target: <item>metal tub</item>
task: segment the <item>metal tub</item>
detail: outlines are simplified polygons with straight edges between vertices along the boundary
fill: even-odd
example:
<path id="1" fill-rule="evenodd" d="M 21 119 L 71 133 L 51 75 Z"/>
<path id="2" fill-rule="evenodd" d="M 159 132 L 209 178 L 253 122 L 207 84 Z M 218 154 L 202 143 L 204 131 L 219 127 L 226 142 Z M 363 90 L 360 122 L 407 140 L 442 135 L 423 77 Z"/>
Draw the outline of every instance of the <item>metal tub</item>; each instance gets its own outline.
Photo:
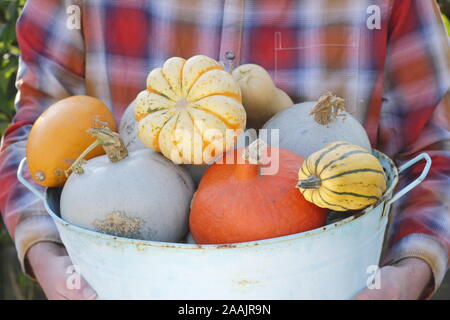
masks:
<path id="1" fill-rule="evenodd" d="M 348 299 L 366 286 L 374 266 L 378 266 L 391 204 L 421 182 L 427 174 L 431 165 L 431 158 L 424 152 L 398 169 L 387 156 L 375 150 L 373 154 L 381 161 L 388 178 L 388 187 L 381 201 L 360 213 L 321 228 L 298 234 L 251 242 L 222 245 L 203 245 L 146 241 L 118 237 L 91 231 L 71 224 L 59 217 L 59 202 L 60 190 L 49 188 L 44 195 L 35 190 L 21 175 L 26 158 L 22 160 L 18 170 L 18 179 L 45 202 L 46 209 L 55 222 L 61 237 L 73 262 L 97 293 L 100 299 Z M 423 159 L 426 163 L 422 173 L 416 180 L 394 195 L 399 173 Z"/>

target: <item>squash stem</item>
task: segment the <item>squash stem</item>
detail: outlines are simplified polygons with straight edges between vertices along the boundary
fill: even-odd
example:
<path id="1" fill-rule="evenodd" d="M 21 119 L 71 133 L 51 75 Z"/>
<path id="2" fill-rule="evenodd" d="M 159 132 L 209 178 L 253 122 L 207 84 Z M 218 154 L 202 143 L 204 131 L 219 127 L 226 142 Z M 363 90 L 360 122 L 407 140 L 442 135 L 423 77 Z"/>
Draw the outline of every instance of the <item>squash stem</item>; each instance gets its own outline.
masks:
<path id="1" fill-rule="evenodd" d="M 314 175 L 311 176 L 304 180 L 299 180 L 297 187 L 298 187 L 302 189 L 318 189 L 321 185 L 321 180 L 318 176 Z"/>
<path id="2" fill-rule="evenodd" d="M 72 164 L 65 172 L 66 177 L 68 177 L 72 171 L 76 173 L 79 174 L 85 173 L 81 165 L 85 162 L 84 157 L 100 144 L 98 140 L 96 140 L 82 152 L 82 153 Z"/>
<path id="3" fill-rule="evenodd" d="M 91 128 L 87 131 L 92 134 L 96 139 L 90 146 L 83 151 L 83 152 L 65 172 L 67 178 L 72 171 L 78 174 L 83 174 L 85 170 L 81 167 L 85 162 L 84 158 L 95 148 L 100 144 L 109 158 L 111 162 L 117 162 L 127 157 L 128 156 L 128 152 L 125 146 L 118 133 L 111 131 L 108 127 L 101 128 Z"/>
<path id="4" fill-rule="evenodd" d="M 103 128 L 92 128 L 88 131 L 96 137 L 100 144 L 103 148 L 108 157 L 111 162 L 117 162 L 127 157 L 128 156 L 128 152 L 125 145 L 120 137 L 118 133 L 111 131 L 109 128 L 105 127 Z"/>
<path id="5" fill-rule="evenodd" d="M 244 151 L 242 155 L 243 160 L 247 161 L 251 164 L 261 165 L 261 160 L 262 160 L 264 156 L 265 150 L 267 149 L 267 145 L 263 140 L 259 139 L 257 139 L 244 149 Z"/>
<path id="6" fill-rule="evenodd" d="M 320 97 L 317 103 L 309 114 L 314 116 L 314 120 L 318 123 L 322 125 L 326 125 L 337 120 L 339 116 L 345 119 L 345 114 L 346 108 L 344 99 L 336 96 L 328 92 Z"/>
<path id="7" fill-rule="evenodd" d="M 237 162 L 235 173 L 236 177 L 242 180 L 252 179 L 257 176 L 261 175 L 261 165 L 263 165 L 262 161 L 264 157 L 264 153 L 268 145 L 261 139 L 257 139 L 244 149 L 240 155 L 244 163 Z"/>

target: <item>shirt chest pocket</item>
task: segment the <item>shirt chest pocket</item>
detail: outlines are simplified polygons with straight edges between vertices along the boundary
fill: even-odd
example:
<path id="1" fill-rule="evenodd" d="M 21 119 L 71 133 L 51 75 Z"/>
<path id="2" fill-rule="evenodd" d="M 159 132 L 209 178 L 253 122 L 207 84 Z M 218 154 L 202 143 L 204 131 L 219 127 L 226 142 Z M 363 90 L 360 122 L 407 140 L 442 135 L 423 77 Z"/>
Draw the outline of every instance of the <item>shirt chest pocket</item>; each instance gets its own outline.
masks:
<path id="1" fill-rule="evenodd" d="M 364 117 L 356 110 L 358 96 L 359 82 L 360 34 L 358 28 L 346 25 L 341 26 L 337 25 L 313 30 L 297 31 L 293 35 L 286 31 L 275 31 L 274 36 L 274 66 L 273 75 L 275 83 L 286 91 L 296 102 L 316 100 L 322 94 L 329 91 L 345 99 L 348 109 L 358 117 Z"/>

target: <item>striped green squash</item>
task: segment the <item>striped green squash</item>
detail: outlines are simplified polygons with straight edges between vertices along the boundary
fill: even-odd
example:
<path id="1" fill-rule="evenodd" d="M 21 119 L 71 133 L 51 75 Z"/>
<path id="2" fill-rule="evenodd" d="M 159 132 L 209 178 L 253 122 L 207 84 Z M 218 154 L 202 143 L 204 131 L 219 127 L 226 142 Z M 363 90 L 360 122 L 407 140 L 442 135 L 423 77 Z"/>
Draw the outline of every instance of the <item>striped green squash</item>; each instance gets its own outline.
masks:
<path id="1" fill-rule="evenodd" d="M 367 150 L 361 147 L 342 141 L 338 141 L 330 144 L 324 148 L 310 155 L 303 163 L 299 171 L 299 180 L 297 185 L 305 199 L 315 204 L 320 207 L 338 211 L 360 210 L 377 202 L 381 197 L 386 189 L 386 179 L 385 174 L 379 160 L 375 157 Z"/>

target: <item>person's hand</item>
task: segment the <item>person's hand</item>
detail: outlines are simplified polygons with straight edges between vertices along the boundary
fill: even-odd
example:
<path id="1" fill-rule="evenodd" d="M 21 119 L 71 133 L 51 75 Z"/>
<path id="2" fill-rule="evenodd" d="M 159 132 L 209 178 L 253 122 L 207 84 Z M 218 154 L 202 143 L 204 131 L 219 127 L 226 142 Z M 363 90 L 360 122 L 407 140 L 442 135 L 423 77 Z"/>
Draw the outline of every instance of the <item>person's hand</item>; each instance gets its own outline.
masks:
<path id="1" fill-rule="evenodd" d="M 379 289 L 369 289 L 367 288 L 360 291 L 353 299 L 358 300 L 415 300 L 421 298 L 427 286 L 432 278 L 432 273 L 429 266 L 424 260 L 416 258 L 406 258 L 391 266 L 386 266 L 380 269 L 380 284 Z"/>
<path id="2" fill-rule="evenodd" d="M 71 275 L 69 271 L 72 263 L 64 247 L 58 244 L 50 242 L 39 242 L 29 249 L 27 254 L 28 262 L 36 279 L 42 288 L 48 299 L 55 300 L 91 300 L 95 299 L 97 295 L 84 279 L 80 276 L 79 280 L 75 286 L 68 285 L 68 280 Z"/>

